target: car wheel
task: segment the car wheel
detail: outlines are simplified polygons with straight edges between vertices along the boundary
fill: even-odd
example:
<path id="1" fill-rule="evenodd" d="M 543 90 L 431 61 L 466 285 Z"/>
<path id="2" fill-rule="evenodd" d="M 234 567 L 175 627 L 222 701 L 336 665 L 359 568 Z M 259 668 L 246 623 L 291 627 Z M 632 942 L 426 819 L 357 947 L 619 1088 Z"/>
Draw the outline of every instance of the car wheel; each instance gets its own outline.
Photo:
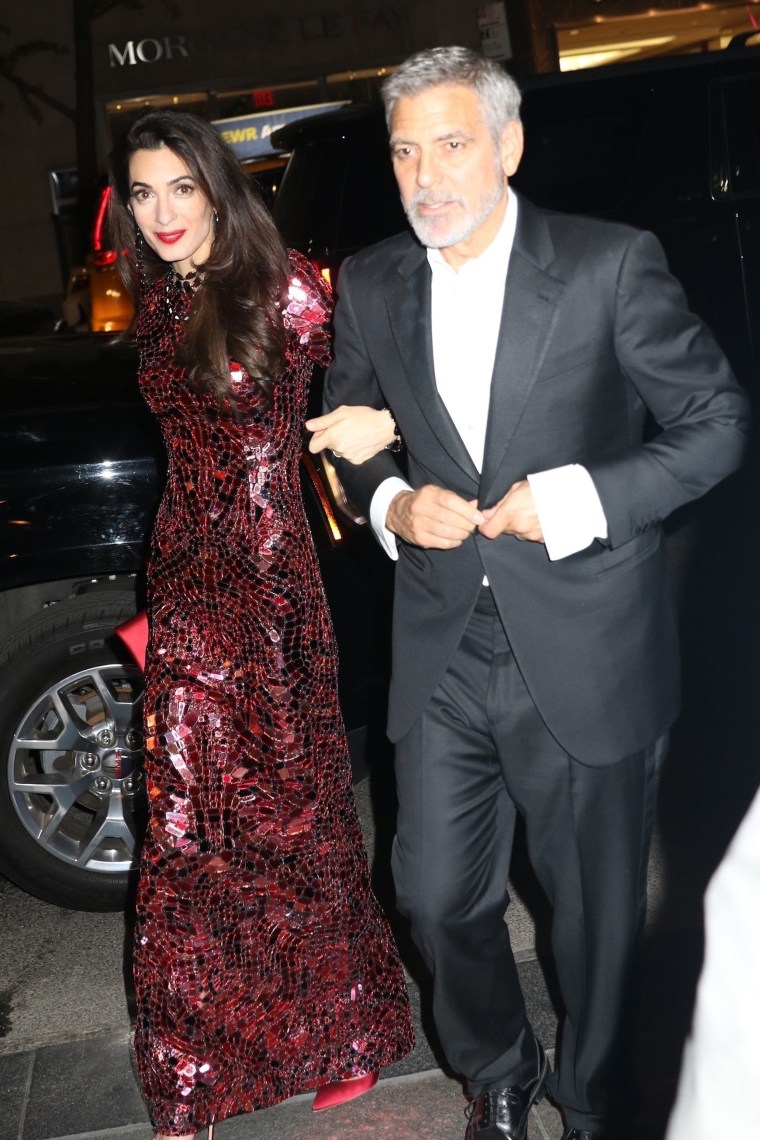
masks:
<path id="1" fill-rule="evenodd" d="M 133 595 L 115 592 L 89 595 L 59 603 L 15 632 L 0 654 L 0 870 L 19 887 L 45 901 L 79 910 L 118 910 L 124 905 L 144 826 L 145 802 L 142 769 L 142 675 L 113 633 L 114 626 L 135 612 Z"/>

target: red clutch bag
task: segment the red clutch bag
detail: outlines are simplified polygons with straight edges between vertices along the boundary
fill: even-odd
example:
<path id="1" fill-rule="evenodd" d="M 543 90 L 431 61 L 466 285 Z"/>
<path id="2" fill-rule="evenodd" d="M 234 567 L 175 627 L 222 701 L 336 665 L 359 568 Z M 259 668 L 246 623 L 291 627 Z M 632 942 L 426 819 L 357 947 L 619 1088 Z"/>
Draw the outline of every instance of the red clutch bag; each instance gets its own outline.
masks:
<path id="1" fill-rule="evenodd" d="M 143 610 L 116 627 L 114 631 L 127 648 L 140 668 L 144 670 L 145 666 L 148 637 L 149 632 L 147 612 Z"/>

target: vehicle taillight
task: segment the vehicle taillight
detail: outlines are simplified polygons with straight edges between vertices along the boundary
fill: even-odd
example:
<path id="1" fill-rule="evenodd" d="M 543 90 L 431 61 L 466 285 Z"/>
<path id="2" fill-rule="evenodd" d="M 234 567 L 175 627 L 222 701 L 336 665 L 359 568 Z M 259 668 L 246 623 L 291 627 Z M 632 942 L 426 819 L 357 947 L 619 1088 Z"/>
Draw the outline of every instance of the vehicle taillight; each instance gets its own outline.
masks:
<path id="1" fill-rule="evenodd" d="M 311 263 L 332 288 L 335 289 L 339 268 L 338 264 L 331 264 L 312 258 Z"/>
<path id="2" fill-rule="evenodd" d="M 309 453 L 305 449 L 301 455 L 301 461 L 305 469 L 321 509 L 324 520 L 328 528 L 328 534 L 333 545 L 337 544 L 343 540 L 341 528 L 329 497 L 323 485 L 315 464 Z"/>
<path id="3" fill-rule="evenodd" d="M 329 266 L 323 265 L 316 261 L 312 262 L 312 263 L 329 285 L 333 285 L 331 270 Z"/>
<path id="4" fill-rule="evenodd" d="M 108 207 L 111 191 L 110 186 L 106 186 L 101 192 L 92 232 L 92 259 L 94 266 L 98 269 L 106 269 L 116 265 L 118 256 L 116 251 L 105 246 L 104 235 Z"/>
<path id="5" fill-rule="evenodd" d="M 115 265 L 117 258 L 117 254 L 115 250 L 101 250 L 94 251 L 93 258 L 93 262 L 97 268 L 102 269 Z"/>
<path id="6" fill-rule="evenodd" d="M 97 258 L 99 254 L 110 252 L 103 249 L 103 232 L 105 225 L 105 221 L 111 190 L 110 186 L 106 186 L 101 193 L 93 228 L 92 241 L 92 245 L 96 260 L 96 264 L 98 264 Z M 113 261 L 116 256 L 113 252 Z"/>

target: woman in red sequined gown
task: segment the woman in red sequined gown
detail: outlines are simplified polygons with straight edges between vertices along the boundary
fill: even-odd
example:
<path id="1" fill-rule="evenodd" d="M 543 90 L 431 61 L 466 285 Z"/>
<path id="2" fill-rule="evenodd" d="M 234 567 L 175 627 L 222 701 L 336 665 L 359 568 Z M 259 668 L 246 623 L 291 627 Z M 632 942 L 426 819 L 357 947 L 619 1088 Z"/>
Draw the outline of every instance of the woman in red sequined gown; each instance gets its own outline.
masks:
<path id="1" fill-rule="evenodd" d="M 148 579 L 151 631 L 146 670 L 147 785 L 151 815 L 141 859 L 134 968 L 138 1006 L 135 1051 L 140 1082 L 157 1136 L 190 1136 L 215 1121 L 276 1103 L 301 1091 L 375 1071 L 407 1054 L 413 1043 L 408 1001 L 395 944 L 372 892 L 353 798 L 348 751 L 337 700 L 335 641 L 301 499 L 298 469 L 311 364 L 329 358 L 327 286 L 300 255 L 285 253 L 271 221 L 228 150 L 208 124 L 182 113 L 152 112 L 133 125 L 113 165 L 113 232 L 139 285 L 137 329 L 142 392 L 161 424 L 169 454 L 168 480 L 155 525 Z M 385 421 L 377 448 L 393 437 Z"/>

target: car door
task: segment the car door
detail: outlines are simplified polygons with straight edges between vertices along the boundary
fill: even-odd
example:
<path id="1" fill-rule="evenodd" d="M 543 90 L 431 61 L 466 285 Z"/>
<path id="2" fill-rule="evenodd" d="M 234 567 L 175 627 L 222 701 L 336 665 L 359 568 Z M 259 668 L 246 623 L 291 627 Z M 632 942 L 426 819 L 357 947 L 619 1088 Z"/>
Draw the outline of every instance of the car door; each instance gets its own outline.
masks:
<path id="1" fill-rule="evenodd" d="M 757 377 L 760 348 L 760 75 L 723 81 L 714 96 L 724 124 L 725 146 L 722 167 L 716 172 L 715 199 L 724 201 L 733 218 L 740 255 L 743 289 L 742 308 L 748 330 L 745 368 L 748 375 Z"/>

